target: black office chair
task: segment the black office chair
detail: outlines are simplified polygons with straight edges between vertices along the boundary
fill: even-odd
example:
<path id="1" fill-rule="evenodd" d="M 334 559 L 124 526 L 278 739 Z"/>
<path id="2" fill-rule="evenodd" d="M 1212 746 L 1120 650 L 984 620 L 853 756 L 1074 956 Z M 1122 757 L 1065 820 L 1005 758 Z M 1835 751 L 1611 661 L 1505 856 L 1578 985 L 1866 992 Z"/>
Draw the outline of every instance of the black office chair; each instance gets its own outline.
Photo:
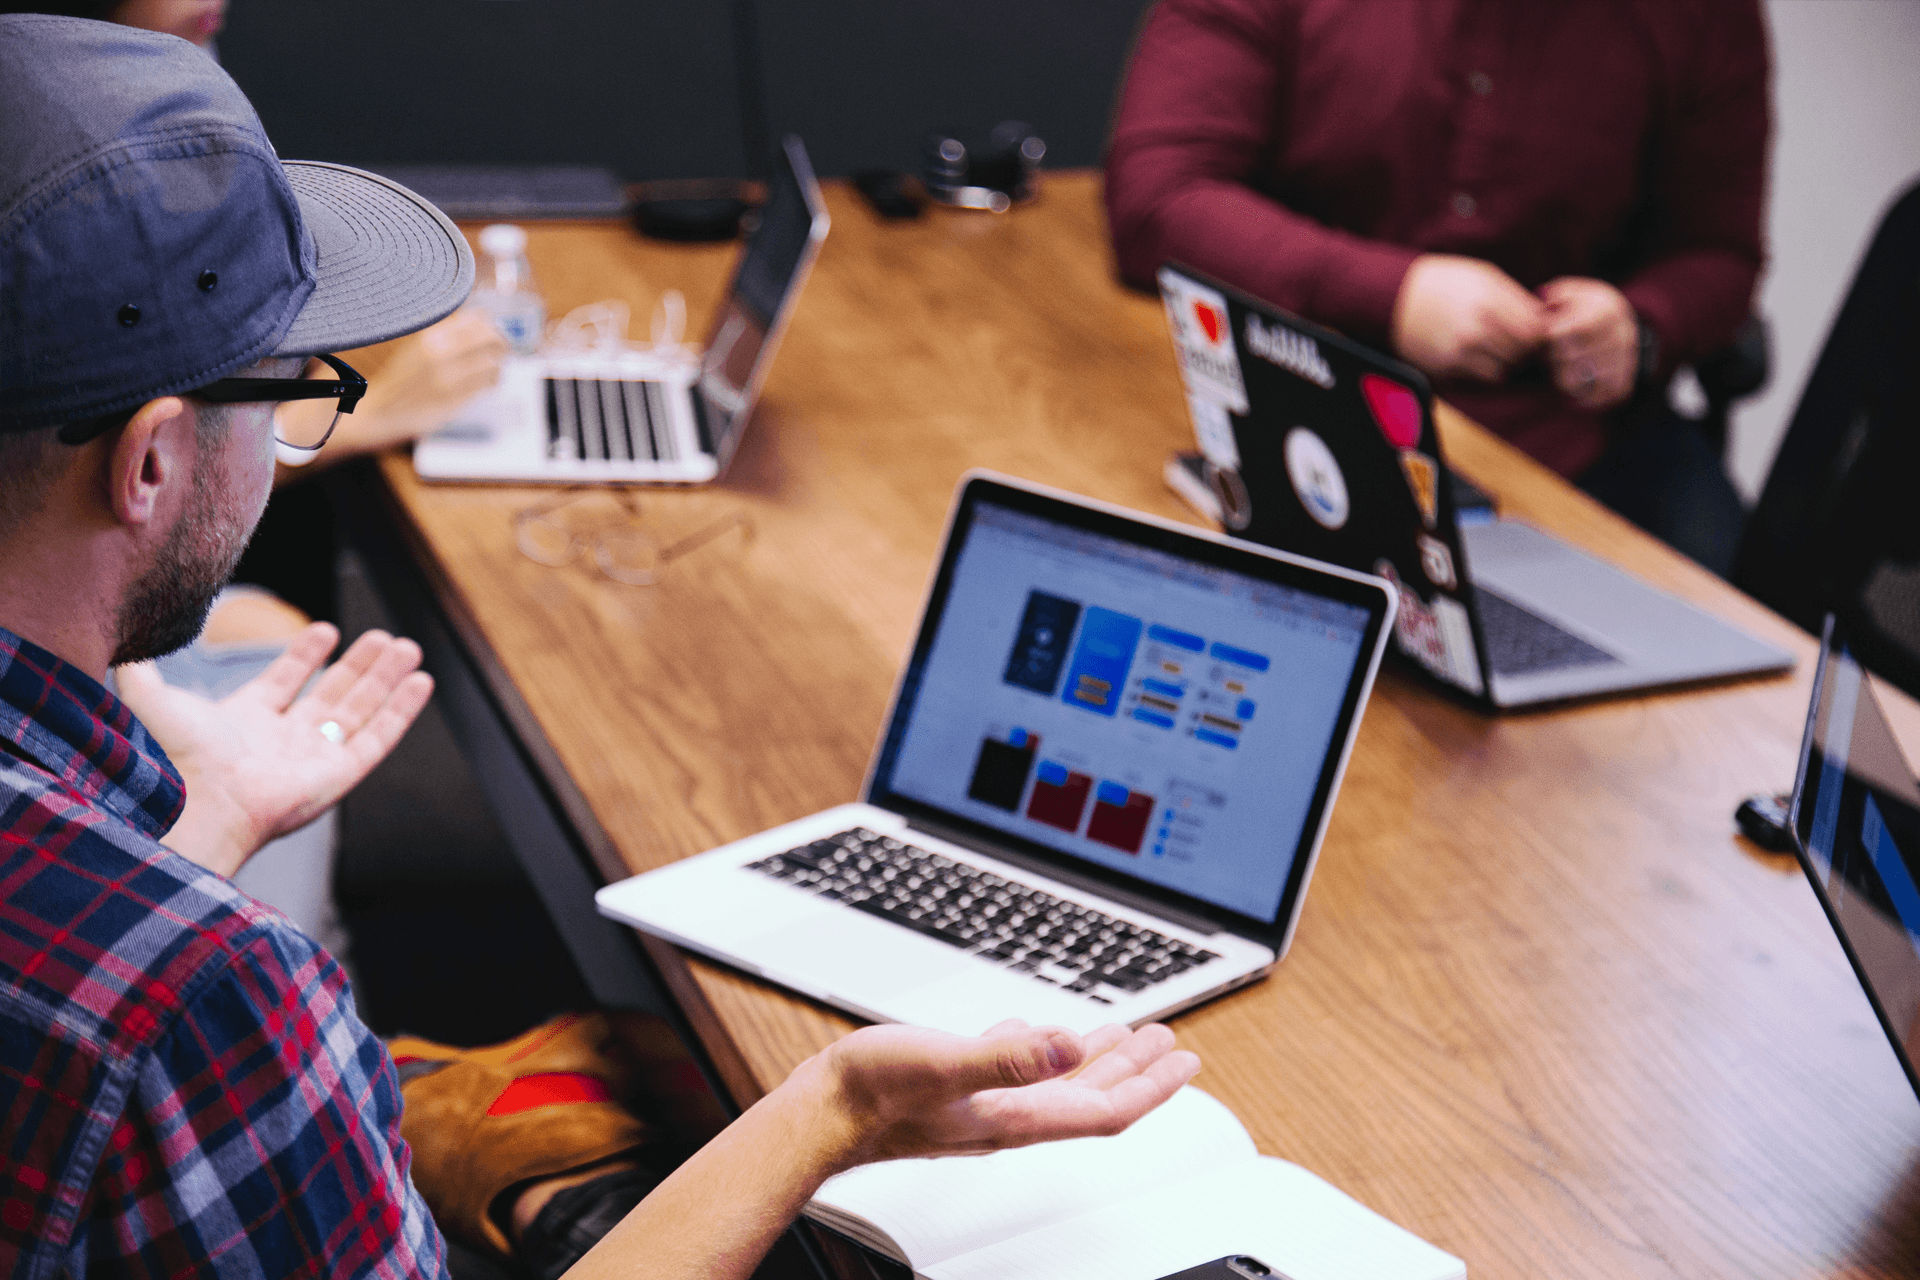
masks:
<path id="1" fill-rule="evenodd" d="M 1716 456 L 1726 457 L 1731 407 L 1735 402 L 1756 394 L 1765 386 L 1771 371 L 1771 332 L 1765 318 L 1751 314 L 1729 345 L 1695 362 L 1693 367 L 1706 403 L 1702 415 L 1692 425 L 1705 437 Z"/>
<path id="2" fill-rule="evenodd" d="M 1907 189 L 1883 217 L 1803 394 L 1736 555 L 1733 582 L 1815 635 L 1827 611 L 1836 613 L 1862 664 L 1920 697 L 1920 182 Z"/>
<path id="3" fill-rule="evenodd" d="M 1729 344 L 1692 364 L 1702 402 L 1683 410 L 1671 384 L 1642 386 L 1631 401 L 1609 414 L 1607 451 L 1578 483 L 1591 496 L 1717 574 L 1730 577 L 1748 512 L 1729 477 L 1725 459 L 1731 405 L 1765 385 L 1770 370 L 1770 335 L 1765 321 L 1751 315 Z"/>

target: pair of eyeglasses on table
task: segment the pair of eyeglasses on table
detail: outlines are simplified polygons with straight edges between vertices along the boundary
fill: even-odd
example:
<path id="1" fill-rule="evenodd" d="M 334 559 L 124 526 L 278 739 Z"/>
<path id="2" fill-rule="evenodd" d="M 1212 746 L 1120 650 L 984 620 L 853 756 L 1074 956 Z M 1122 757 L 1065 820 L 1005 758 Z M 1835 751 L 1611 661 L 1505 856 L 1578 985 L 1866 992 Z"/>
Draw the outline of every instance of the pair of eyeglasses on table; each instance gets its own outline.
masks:
<path id="1" fill-rule="evenodd" d="M 514 511 L 512 520 L 517 548 L 523 556 L 545 566 L 559 568 L 581 560 L 589 561 L 603 577 L 623 585 L 639 587 L 657 585 L 674 563 L 713 543 L 731 531 L 738 530 L 737 546 L 750 547 L 756 534 L 752 519 L 742 511 L 727 512 L 689 527 L 684 521 L 649 520 L 644 516 L 638 495 L 630 489 L 601 486 L 570 486 L 552 497 Z M 589 503 L 600 503 L 601 511 L 588 511 Z"/>
<path id="2" fill-rule="evenodd" d="M 369 388 L 366 379 L 337 356 L 325 354 L 309 358 L 330 368 L 336 376 L 332 379 L 306 376 L 285 379 L 238 377 L 224 378 L 185 393 L 195 398 L 212 403 L 276 403 L 332 399 L 335 403 L 334 412 L 293 415 L 274 414 L 274 436 L 277 443 L 301 454 L 315 454 L 330 438 L 342 414 L 352 413 Z M 124 415 L 107 415 L 63 428 L 59 438 L 67 444 L 84 444 L 124 420 Z"/>

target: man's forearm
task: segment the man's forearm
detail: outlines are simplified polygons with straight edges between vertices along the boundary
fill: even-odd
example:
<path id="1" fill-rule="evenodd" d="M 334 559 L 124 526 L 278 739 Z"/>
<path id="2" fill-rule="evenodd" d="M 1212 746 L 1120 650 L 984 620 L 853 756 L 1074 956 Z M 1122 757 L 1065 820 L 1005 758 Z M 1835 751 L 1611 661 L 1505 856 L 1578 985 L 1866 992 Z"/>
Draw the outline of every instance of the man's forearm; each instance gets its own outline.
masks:
<path id="1" fill-rule="evenodd" d="M 863 1027 L 798 1067 L 793 1075 L 660 1185 L 567 1274 L 573 1280 L 620 1280 L 642 1276 L 672 1279 L 746 1277 L 825 1179 L 866 1160 L 981 1153 L 1038 1142 L 1118 1133 L 1171 1096 L 1200 1068 L 1198 1058 L 1173 1048 L 1173 1034 L 1164 1026 L 1102 1028 L 1086 1036 L 1011 1020 L 976 1038 L 900 1026 Z"/>
<path id="2" fill-rule="evenodd" d="M 245 815 L 221 798 L 216 799 L 193 795 L 189 800 L 179 819 L 167 834 L 164 844 L 190 861 L 220 876 L 232 878 L 258 848 L 258 844 L 248 838 L 244 821 Z"/>
<path id="3" fill-rule="evenodd" d="M 807 1064 L 687 1161 L 614 1228 L 568 1274 L 568 1280 L 729 1280 L 748 1277 L 824 1180 L 852 1164 L 859 1146 L 859 1132 L 833 1098 L 822 1073 Z"/>
<path id="4" fill-rule="evenodd" d="M 1125 275 L 1139 284 L 1150 285 L 1153 271 L 1163 262 L 1175 260 L 1368 342 L 1387 343 L 1395 300 L 1418 251 L 1319 224 L 1238 181 L 1176 173 L 1166 179 L 1150 201 L 1134 199 L 1130 213 L 1113 216 L 1116 253 Z"/>
<path id="5" fill-rule="evenodd" d="M 1713 353 L 1729 343 L 1750 313 L 1759 269 L 1756 261 L 1737 251 L 1703 248 L 1669 254 L 1637 271 L 1619 287 L 1637 313 L 1658 335 L 1663 369 Z"/>

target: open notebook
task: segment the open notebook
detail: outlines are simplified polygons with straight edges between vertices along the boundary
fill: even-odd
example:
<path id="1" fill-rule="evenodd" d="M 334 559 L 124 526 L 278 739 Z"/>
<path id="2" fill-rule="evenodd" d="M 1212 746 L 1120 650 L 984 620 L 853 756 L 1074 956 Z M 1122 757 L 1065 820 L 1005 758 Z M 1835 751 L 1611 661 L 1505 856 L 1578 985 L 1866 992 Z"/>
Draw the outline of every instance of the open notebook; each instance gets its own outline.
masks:
<path id="1" fill-rule="evenodd" d="M 1258 1154 L 1248 1132 L 1222 1103 L 1190 1086 L 1122 1135 L 1038 1145 L 976 1157 L 890 1161 L 858 1168 L 827 1181 L 805 1212 L 809 1217 L 936 1280 L 1152 1280 L 1227 1255 L 1252 1255 L 1291 1280 L 1461 1280 L 1465 1264 L 1404 1230 L 1296 1164 Z"/>

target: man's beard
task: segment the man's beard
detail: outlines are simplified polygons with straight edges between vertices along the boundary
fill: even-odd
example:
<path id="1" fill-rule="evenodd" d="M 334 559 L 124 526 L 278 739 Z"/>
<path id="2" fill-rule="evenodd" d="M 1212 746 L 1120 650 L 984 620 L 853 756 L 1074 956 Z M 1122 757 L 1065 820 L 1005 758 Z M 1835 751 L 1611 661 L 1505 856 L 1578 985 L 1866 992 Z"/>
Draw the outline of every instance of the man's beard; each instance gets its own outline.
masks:
<path id="1" fill-rule="evenodd" d="M 234 522 L 225 510 L 232 504 L 225 470 L 217 465 L 217 451 L 202 441 L 188 507 L 157 551 L 152 564 L 129 588 L 118 612 L 118 642 L 112 665 L 143 661 L 172 653 L 188 645 L 202 631 L 217 595 L 230 577 L 251 534 L 252 520 L 243 525 Z"/>

